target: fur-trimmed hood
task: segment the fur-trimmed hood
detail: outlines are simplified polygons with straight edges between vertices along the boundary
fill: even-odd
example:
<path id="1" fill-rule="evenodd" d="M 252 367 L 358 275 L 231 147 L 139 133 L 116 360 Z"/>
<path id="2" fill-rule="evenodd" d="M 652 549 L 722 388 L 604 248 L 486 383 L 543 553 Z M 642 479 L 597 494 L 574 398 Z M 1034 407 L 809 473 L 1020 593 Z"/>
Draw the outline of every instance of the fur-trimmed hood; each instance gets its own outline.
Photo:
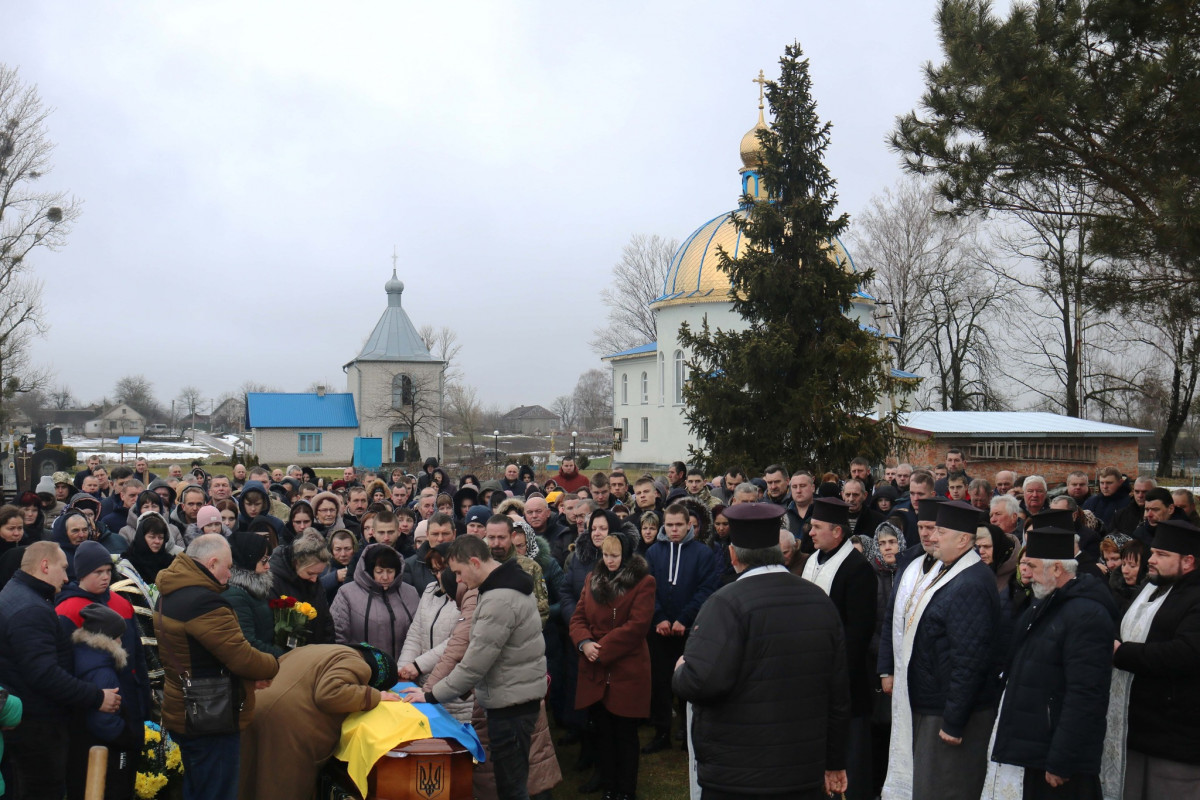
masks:
<path id="1" fill-rule="evenodd" d="M 239 567 L 235 564 L 232 568 L 228 584 L 242 589 L 256 599 L 265 601 L 272 597 L 273 579 L 270 571 L 261 574 Z"/>
<path id="2" fill-rule="evenodd" d="M 641 555 L 633 554 L 624 557 L 622 565 L 613 573 L 604 566 L 602 558 L 598 561 L 589 579 L 592 596 L 598 602 L 606 605 L 611 604 L 639 583 L 649 572 L 649 565 Z"/>
<path id="3" fill-rule="evenodd" d="M 122 646 L 120 640 L 108 637 L 102 634 L 89 631 L 83 628 L 78 628 L 72 633 L 71 640 L 77 645 L 81 645 L 107 654 L 111 656 L 118 671 L 123 670 L 127 663 L 127 655 Z"/>

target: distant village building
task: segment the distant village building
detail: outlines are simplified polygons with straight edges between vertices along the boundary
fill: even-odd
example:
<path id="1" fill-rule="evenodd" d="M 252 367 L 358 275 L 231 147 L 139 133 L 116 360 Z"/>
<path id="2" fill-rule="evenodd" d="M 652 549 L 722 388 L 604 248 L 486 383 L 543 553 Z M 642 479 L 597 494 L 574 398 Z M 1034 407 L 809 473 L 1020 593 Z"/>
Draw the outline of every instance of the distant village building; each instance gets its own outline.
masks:
<path id="1" fill-rule="evenodd" d="M 1052 486 L 1064 483 L 1069 472 L 1081 470 L 1095 483 L 1098 470 L 1113 464 L 1130 476 L 1137 475 L 1139 437 L 1152 435 L 1151 431 L 1042 412 L 917 411 L 901 415 L 901 433 L 907 447 L 900 457 L 916 465 L 930 466 L 944 461 L 947 449 L 956 448 L 963 450 L 969 476 L 992 478 L 997 471 L 1010 470 L 1022 476 L 1041 475 Z"/>
<path id="2" fill-rule="evenodd" d="M 144 416 L 125 403 L 121 403 L 109 409 L 97 417 L 89 420 L 85 423 L 84 432 L 86 436 L 97 436 L 112 437 L 124 435 L 132 435 L 139 436 L 145 433 L 146 420 Z"/>
<path id="3" fill-rule="evenodd" d="M 558 416 L 540 405 L 518 406 L 501 417 L 499 425 L 501 433 L 527 435 L 548 435 L 558 428 Z"/>
<path id="4" fill-rule="evenodd" d="M 439 457 L 444 406 L 444 362 L 432 356 L 400 303 L 404 288 L 395 271 L 384 287 L 388 305 L 358 355 L 342 367 L 347 377 L 347 392 L 334 394 L 323 389 L 314 393 L 251 393 L 246 396 L 245 427 L 254 432 L 254 452 L 260 461 L 315 465 L 347 465 L 353 463 L 355 438 L 380 438 L 383 462 L 416 461 L 431 455 Z"/>

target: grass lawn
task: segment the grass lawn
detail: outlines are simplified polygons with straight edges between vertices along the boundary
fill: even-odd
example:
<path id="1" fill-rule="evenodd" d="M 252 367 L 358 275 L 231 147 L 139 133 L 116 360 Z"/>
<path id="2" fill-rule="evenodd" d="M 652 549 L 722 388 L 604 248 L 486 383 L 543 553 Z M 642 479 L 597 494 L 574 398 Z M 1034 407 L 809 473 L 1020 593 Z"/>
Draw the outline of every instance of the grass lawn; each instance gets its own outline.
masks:
<path id="1" fill-rule="evenodd" d="M 675 744 L 671 747 L 653 755 L 640 755 L 637 797 L 641 800 L 689 800 L 687 753 Z M 556 745 L 556 752 L 564 780 L 553 791 L 554 798 L 600 798 L 600 793 L 589 795 L 580 794 L 578 790 L 590 777 L 591 770 L 577 772 L 572 769 L 579 753 L 579 744 L 561 748 Z M 652 726 L 644 726 L 639 729 L 641 744 L 647 744 L 653 736 L 654 730 Z M 556 741 L 562 731 L 551 723 L 551 734 Z"/>

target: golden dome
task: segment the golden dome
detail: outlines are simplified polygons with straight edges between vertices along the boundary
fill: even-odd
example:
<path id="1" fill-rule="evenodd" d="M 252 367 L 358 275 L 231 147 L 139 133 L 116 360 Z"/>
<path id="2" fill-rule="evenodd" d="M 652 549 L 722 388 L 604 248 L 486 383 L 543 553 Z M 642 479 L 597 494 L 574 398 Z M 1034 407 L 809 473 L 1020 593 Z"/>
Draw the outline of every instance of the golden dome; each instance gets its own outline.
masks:
<path id="1" fill-rule="evenodd" d="M 687 238 L 672 258 L 665 279 L 662 293 L 652 304 L 652 308 L 659 309 L 667 306 L 706 303 L 729 302 L 731 285 L 728 274 L 719 266 L 718 247 L 722 246 L 730 257 L 736 259 L 747 243 L 746 237 L 736 229 L 729 213 L 725 213 L 706 222 Z M 829 252 L 832 259 L 852 270 L 852 261 L 840 241 L 835 239 L 830 244 Z M 749 211 L 749 207 L 743 207 L 732 213 L 743 219 Z"/>
<path id="2" fill-rule="evenodd" d="M 759 130 L 768 130 L 765 122 L 763 108 L 760 104 L 757 124 L 743 136 L 740 143 L 740 157 L 745 169 L 754 169 L 760 166 L 762 161 L 763 148 L 758 136 Z"/>

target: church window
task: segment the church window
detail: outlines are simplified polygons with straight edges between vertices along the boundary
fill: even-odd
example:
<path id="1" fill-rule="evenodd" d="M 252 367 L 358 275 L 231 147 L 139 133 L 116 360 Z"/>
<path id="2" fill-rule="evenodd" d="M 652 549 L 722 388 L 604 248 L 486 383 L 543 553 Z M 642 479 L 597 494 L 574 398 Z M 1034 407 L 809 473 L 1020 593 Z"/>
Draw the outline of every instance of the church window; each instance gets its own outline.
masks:
<path id="1" fill-rule="evenodd" d="M 397 409 L 414 405 L 415 398 L 412 378 L 406 374 L 398 374 L 393 377 L 392 386 L 392 408 Z"/>
<path id="2" fill-rule="evenodd" d="M 649 400 L 648 373 L 644 371 L 641 374 L 641 404 L 647 404 Z"/>
<path id="3" fill-rule="evenodd" d="M 318 454 L 322 453 L 322 433 L 300 433 L 298 436 L 298 454 Z"/>
<path id="4" fill-rule="evenodd" d="M 648 417 L 641 417 L 641 442 L 648 442 L 649 422 Z"/>
<path id="5" fill-rule="evenodd" d="M 622 373 L 621 378 L 621 404 L 628 404 L 628 373 Z"/>
<path id="6" fill-rule="evenodd" d="M 675 350 L 674 355 L 675 391 L 675 404 L 683 404 L 683 391 L 687 376 L 683 354 L 681 350 Z"/>

